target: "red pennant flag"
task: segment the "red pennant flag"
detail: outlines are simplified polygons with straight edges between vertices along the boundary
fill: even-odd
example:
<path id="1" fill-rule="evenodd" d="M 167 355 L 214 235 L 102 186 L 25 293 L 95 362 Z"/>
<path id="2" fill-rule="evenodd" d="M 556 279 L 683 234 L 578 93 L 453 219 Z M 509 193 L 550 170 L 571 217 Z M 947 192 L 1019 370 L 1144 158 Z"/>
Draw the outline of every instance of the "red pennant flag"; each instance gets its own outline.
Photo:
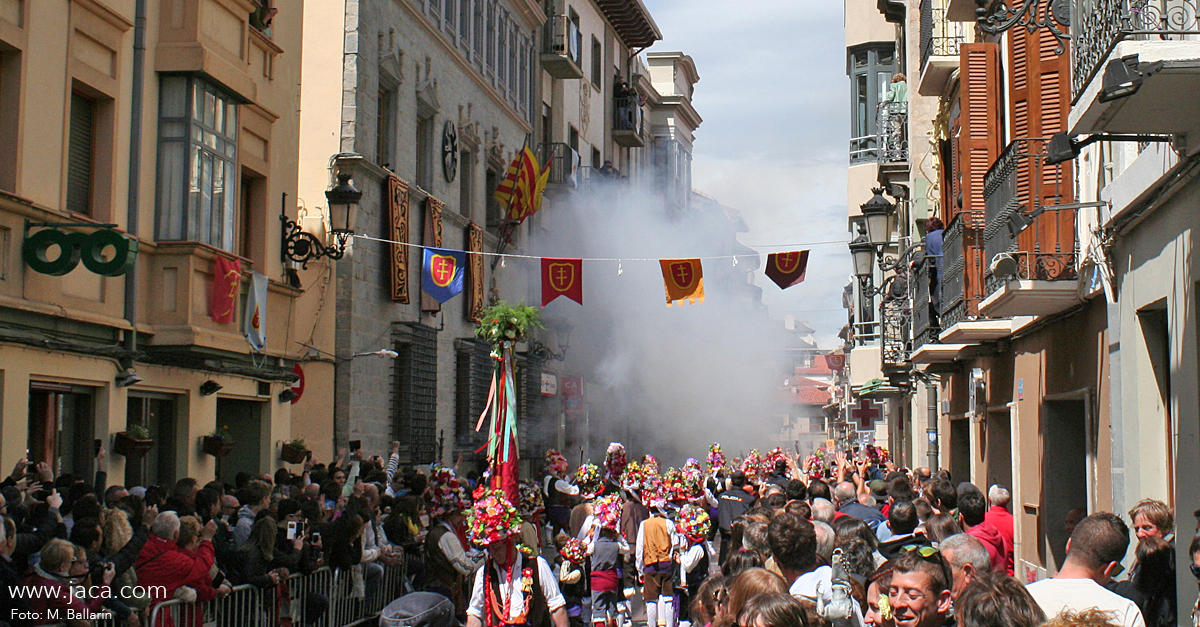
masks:
<path id="1" fill-rule="evenodd" d="M 582 259 L 542 258 L 541 262 L 542 290 L 542 304 L 543 308 L 560 296 L 564 296 L 582 305 L 583 301 L 582 280 Z"/>
<path id="2" fill-rule="evenodd" d="M 805 279 L 807 262 L 810 250 L 777 253 L 773 253 L 768 256 L 765 274 L 783 290 L 800 283 Z"/>
<path id="3" fill-rule="evenodd" d="M 233 323 L 235 304 L 238 298 L 241 275 L 240 260 L 230 260 L 217 256 L 214 260 L 210 299 L 210 316 L 216 323 Z"/>

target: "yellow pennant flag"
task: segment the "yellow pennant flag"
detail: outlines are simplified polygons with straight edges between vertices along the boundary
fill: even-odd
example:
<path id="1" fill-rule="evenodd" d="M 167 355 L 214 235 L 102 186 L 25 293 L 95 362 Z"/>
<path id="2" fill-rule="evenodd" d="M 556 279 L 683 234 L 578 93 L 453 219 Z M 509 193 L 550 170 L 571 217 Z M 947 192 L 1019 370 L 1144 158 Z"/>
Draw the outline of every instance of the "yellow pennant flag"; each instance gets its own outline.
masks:
<path id="1" fill-rule="evenodd" d="M 677 300 L 681 304 L 686 301 L 692 304 L 702 303 L 705 297 L 704 292 L 702 264 L 700 259 L 665 259 L 660 261 L 665 287 L 667 306 L 673 306 Z"/>

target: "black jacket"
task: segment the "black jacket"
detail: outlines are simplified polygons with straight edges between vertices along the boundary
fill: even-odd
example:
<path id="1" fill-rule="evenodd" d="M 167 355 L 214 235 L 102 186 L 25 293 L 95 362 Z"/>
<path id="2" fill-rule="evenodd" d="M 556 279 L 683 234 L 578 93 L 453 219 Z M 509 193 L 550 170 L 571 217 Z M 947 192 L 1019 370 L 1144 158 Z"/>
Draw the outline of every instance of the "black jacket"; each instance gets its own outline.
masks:
<path id="1" fill-rule="evenodd" d="M 718 499 L 718 519 L 719 527 L 723 533 L 731 533 L 733 521 L 748 511 L 755 501 L 755 497 L 739 486 L 721 493 Z"/>

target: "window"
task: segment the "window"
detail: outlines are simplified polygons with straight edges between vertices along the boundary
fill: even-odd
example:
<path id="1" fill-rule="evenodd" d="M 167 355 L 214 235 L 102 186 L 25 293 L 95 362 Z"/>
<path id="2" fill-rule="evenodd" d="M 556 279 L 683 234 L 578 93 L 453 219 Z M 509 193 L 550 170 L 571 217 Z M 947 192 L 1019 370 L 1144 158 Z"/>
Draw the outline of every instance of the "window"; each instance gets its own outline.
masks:
<path id="1" fill-rule="evenodd" d="M 30 461 L 36 463 L 44 461 L 50 464 L 58 475 L 69 473 L 87 477 L 94 471 L 94 454 L 93 441 L 95 437 L 94 404 L 95 389 L 49 382 L 30 381 L 29 385 L 28 408 L 28 426 L 26 446 Z"/>
<path id="2" fill-rule="evenodd" d="M 497 36 L 497 20 L 496 7 L 494 3 L 489 2 L 487 8 L 486 16 L 487 24 L 485 32 L 486 33 L 485 50 L 486 59 L 485 64 L 489 73 L 493 75 L 495 72 Z"/>
<path id="3" fill-rule="evenodd" d="M 498 39 L 497 66 L 497 75 L 498 85 L 503 86 L 508 84 L 508 73 L 510 64 L 507 22 L 505 13 L 502 9 L 498 18 L 496 35 Z"/>
<path id="4" fill-rule="evenodd" d="M 500 179 L 497 171 L 489 168 L 486 172 L 485 182 L 486 198 L 486 224 L 487 228 L 497 232 L 504 218 L 501 207 L 495 196 L 492 192 L 499 186 Z"/>
<path id="5" fill-rule="evenodd" d="M 592 167 L 598 170 L 602 167 L 602 157 L 601 153 L 599 149 L 593 146 L 592 151 Z"/>
<path id="6" fill-rule="evenodd" d="M 579 147 L 579 134 L 577 129 L 573 126 L 569 126 L 568 135 L 568 143 L 572 150 L 578 153 Z"/>
<path id="7" fill-rule="evenodd" d="M 433 146 L 434 142 L 434 117 L 419 118 L 417 125 L 416 150 L 416 174 L 418 186 L 428 192 L 432 191 L 434 168 L 433 162 L 434 158 Z"/>
<path id="8" fill-rule="evenodd" d="M 458 171 L 460 190 L 459 209 L 459 213 L 464 216 L 471 217 L 473 213 L 472 200 L 473 202 L 474 168 L 474 160 L 473 153 L 469 151 L 464 150 L 460 152 Z"/>
<path id="9" fill-rule="evenodd" d="M 16 178 L 18 157 L 18 135 L 21 65 L 19 52 L 6 48 L 0 42 L 0 154 L 6 155 L 4 159 L 0 159 L 0 189 L 16 193 Z"/>
<path id="10" fill-rule="evenodd" d="M 443 17 L 444 17 L 443 27 L 445 32 L 453 39 L 456 28 L 456 11 L 457 5 L 456 0 L 445 0 Z"/>
<path id="11" fill-rule="evenodd" d="M 395 439 L 401 442 L 400 463 L 404 465 L 428 464 L 438 460 L 437 423 L 436 417 L 437 399 L 438 342 L 436 329 L 416 323 L 400 324 L 404 338 L 394 346 L 398 354 L 394 387 Z"/>
<path id="12" fill-rule="evenodd" d="M 552 111 L 550 106 L 543 103 L 542 112 L 542 134 L 541 141 L 544 143 L 549 143 L 553 141 L 553 134 Z"/>
<path id="13" fill-rule="evenodd" d="M 459 21 L 459 45 L 462 50 L 467 51 L 470 49 L 472 42 L 472 22 L 473 18 L 472 7 L 472 0 L 459 0 L 459 11 L 458 15 Z"/>
<path id="14" fill-rule="evenodd" d="M 455 438 L 456 452 L 471 456 L 485 442 L 483 433 L 475 431 L 475 424 L 478 417 L 486 407 L 493 371 L 490 345 L 484 341 L 476 339 L 455 339 L 456 359 L 456 411 Z"/>
<path id="15" fill-rule="evenodd" d="M 74 91 L 71 95 L 67 164 L 67 186 L 66 203 L 69 211 L 85 215 L 92 215 L 93 168 L 95 148 L 96 101 Z"/>
<path id="16" fill-rule="evenodd" d="M 393 146 L 393 139 L 395 131 L 394 124 L 394 90 L 380 87 L 378 94 L 377 105 L 378 110 L 376 148 L 376 161 L 378 165 L 391 170 L 394 151 Z"/>
<path id="17" fill-rule="evenodd" d="M 167 241 L 197 241 L 228 251 L 234 251 L 236 235 L 236 153 L 238 126 L 237 105 L 231 97 L 203 79 L 178 75 L 165 75 L 160 82 L 160 109 L 157 216 L 156 238 Z"/>
<path id="18" fill-rule="evenodd" d="M 879 104 L 887 98 L 891 78 L 895 71 L 895 59 L 892 45 L 884 47 L 857 48 L 851 51 L 849 61 L 849 69 L 852 91 L 852 120 L 850 157 L 852 162 L 876 158 L 875 149 L 879 146 L 875 138 L 878 133 L 877 122 Z"/>
<path id="19" fill-rule="evenodd" d="M 826 433 L 826 418 L 823 416 L 812 416 L 808 419 L 810 420 L 809 429 L 809 433 Z"/>
<path id="20" fill-rule="evenodd" d="M 473 44 L 473 53 L 476 66 L 482 68 L 484 56 L 485 40 L 486 33 L 485 24 L 486 0 L 476 0 L 474 15 Z"/>
<path id="21" fill-rule="evenodd" d="M 145 455 L 139 458 L 127 458 L 125 468 L 125 485 L 172 485 L 176 479 L 175 473 L 176 449 L 176 404 L 171 396 L 143 395 L 129 394 L 127 401 L 127 419 L 126 429 L 135 425 L 141 426 L 147 429 L 155 444 Z"/>
<path id="22" fill-rule="evenodd" d="M 603 53 L 601 43 L 594 36 L 592 39 L 592 55 L 591 80 L 593 84 L 597 89 L 601 89 L 602 79 Z"/>

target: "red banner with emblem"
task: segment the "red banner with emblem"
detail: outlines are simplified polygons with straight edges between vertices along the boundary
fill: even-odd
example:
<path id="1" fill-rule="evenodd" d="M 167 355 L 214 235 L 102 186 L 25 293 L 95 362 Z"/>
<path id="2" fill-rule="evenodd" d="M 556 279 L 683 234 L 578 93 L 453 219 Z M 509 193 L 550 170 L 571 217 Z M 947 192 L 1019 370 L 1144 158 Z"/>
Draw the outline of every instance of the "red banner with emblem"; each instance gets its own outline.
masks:
<path id="1" fill-rule="evenodd" d="M 664 280 L 667 306 L 672 306 L 678 301 L 686 301 L 692 304 L 702 303 L 705 297 L 704 290 L 702 264 L 700 259 L 662 259 L 660 263 Z"/>
<path id="2" fill-rule="evenodd" d="M 543 308 L 560 296 L 564 296 L 582 305 L 583 301 L 582 278 L 582 259 L 541 258 L 542 305 Z"/>
<path id="3" fill-rule="evenodd" d="M 210 301 L 210 315 L 214 322 L 224 324 L 234 322 L 235 304 L 238 300 L 241 275 L 240 260 L 229 260 L 223 257 L 218 256 L 214 259 Z"/>
<path id="4" fill-rule="evenodd" d="M 765 274 L 782 289 L 786 289 L 804 281 L 809 254 L 809 250 L 773 253 L 768 256 Z"/>

